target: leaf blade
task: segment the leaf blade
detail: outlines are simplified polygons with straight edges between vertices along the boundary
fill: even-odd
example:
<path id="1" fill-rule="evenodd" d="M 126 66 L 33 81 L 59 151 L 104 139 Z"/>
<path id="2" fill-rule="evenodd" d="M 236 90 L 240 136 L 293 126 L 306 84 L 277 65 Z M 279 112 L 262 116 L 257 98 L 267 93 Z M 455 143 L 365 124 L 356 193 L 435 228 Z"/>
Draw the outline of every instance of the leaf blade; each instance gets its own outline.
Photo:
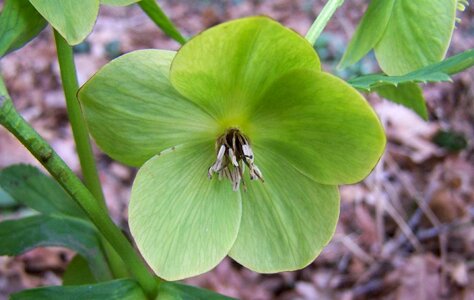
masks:
<path id="1" fill-rule="evenodd" d="M 466 70 L 474 65 L 474 49 L 471 49 L 448 58 L 442 61 L 422 68 L 402 76 L 389 76 L 382 74 L 370 74 L 355 78 L 348 81 L 352 86 L 359 90 L 369 92 L 373 89 L 381 86 L 390 85 L 396 86 L 400 84 L 412 82 L 417 83 L 451 81 L 450 76 Z"/>
<path id="2" fill-rule="evenodd" d="M 76 45 L 83 41 L 92 30 L 99 12 L 99 0 L 83 0 L 79 1 L 75 0 L 29 0 L 30 2 L 36 9 L 66 40 L 71 45 Z"/>
<path id="3" fill-rule="evenodd" d="M 428 114 L 425 100 L 423 96 L 422 90 L 417 84 L 413 83 L 403 83 L 397 86 L 382 86 L 373 90 L 377 93 L 382 97 L 395 103 L 400 104 L 412 110 L 416 113 L 423 119 L 426 121 L 428 118 Z"/>
<path id="4" fill-rule="evenodd" d="M 80 218 L 87 219 L 86 215 L 82 209 L 62 188 L 57 182 L 50 177 L 44 174 L 36 168 L 32 166 L 19 164 L 11 166 L 0 171 L 0 186 L 19 203 L 27 206 L 35 210 L 44 214 L 49 214 L 58 213 Z"/>
<path id="5" fill-rule="evenodd" d="M 26 1 L 16 0 L 6 0 L 0 18 L 0 57 L 22 47 L 22 46 L 35 37 L 45 28 L 47 24 L 46 20 L 42 17 L 30 3 Z"/>
<path id="6" fill-rule="evenodd" d="M 56 246 L 62 246 L 74 250 L 83 256 L 88 262 L 95 275 L 97 280 L 101 281 L 110 279 L 111 275 L 101 248 L 98 232 L 88 223 L 79 219 L 62 216 L 50 215 L 38 215 L 21 219 L 4 221 L 0 223 L 0 239 L 2 242 L 0 245 L 0 255 L 6 255 L 13 256 L 18 255 L 37 247 Z"/>
<path id="7" fill-rule="evenodd" d="M 145 300 L 147 299 L 137 283 L 130 279 L 121 279 L 102 283 L 90 285 L 72 286 L 56 286 L 32 289 L 13 294 L 11 297 L 12 300 L 51 300 L 74 299 L 103 300 L 103 299 L 118 300 Z"/>
<path id="8" fill-rule="evenodd" d="M 382 37 L 389 22 L 393 6 L 396 0 L 372 0 L 357 28 L 355 33 L 348 46 L 343 56 L 339 65 L 339 68 L 344 68 L 356 63 L 372 49 L 379 41 Z"/>

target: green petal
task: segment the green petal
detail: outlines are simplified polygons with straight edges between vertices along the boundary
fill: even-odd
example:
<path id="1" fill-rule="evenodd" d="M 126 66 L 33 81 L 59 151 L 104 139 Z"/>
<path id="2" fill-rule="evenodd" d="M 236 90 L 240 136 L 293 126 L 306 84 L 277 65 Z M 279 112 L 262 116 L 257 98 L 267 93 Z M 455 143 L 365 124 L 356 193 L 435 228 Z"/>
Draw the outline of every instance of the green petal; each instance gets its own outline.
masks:
<path id="1" fill-rule="evenodd" d="M 294 168 L 286 158 L 276 151 L 267 148 L 254 145 L 255 163 L 261 168 L 265 183 L 253 181 L 247 183 L 247 191 L 242 192 L 242 218 L 238 237 L 229 255 L 239 263 L 252 270 L 264 273 L 270 273 L 300 269 L 306 266 L 313 261 L 334 234 L 339 212 L 339 198 L 337 187 L 318 184 Z"/>
<path id="2" fill-rule="evenodd" d="M 257 99 L 274 80 L 290 70 L 297 68 L 308 68 L 320 71 L 320 64 L 319 59 L 311 44 L 298 34 L 270 19 L 265 17 L 249 17 L 228 22 L 217 26 L 203 32 L 191 40 L 180 49 L 173 62 L 171 70 L 171 82 L 177 90 L 221 121 L 222 128 L 244 121 L 246 116 L 245 111 L 246 105 Z"/>
<path id="3" fill-rule="evenodd" d="M 249 136 L 253 143 L 277 152 L 303 173 L 320 183 L 334 185 L 352 183 L 359 181 L 369 174 L 378 161 L 386 144 L 383 129 L 373 110 L 363 97 L 354 89 L 342 80 L 327 73 L 308 70 L 297 70 L 287 74 L 275 82 L 259 103 L 251 120 L 252 126 Z"/>
<path id="4" fill-rule="evenodd" d="M 84 85 L 79 92 L 79 96 L 88 125 L 92 135 L 101 149 L 113 158 L 130 165 L 139 166 L 156 154 L 165 149 L 191 140 L 196 141 L 208 138 L 215 128 L 215 122 L 205 113 L 194 104 L 182 97 L 171 85 L 168 78 L 170 63 L 176 52 L 156 50 L 143 50 L 133 52 L 120 57 L 105 66 Z"/>
<path id="5" fill-rule="evenodd" d="M 391 17 L 383 37 L 375 47 L 375 54 L 382 70 L 389 75 L 402 75 L 433 63 L 441 61 L 444 57 L 447 51 L 451 38 L 455 23 L 457 0 L 396 0 Z"/>
<path id="6" fill-rule="evenodd" d="M 83 41 L 92 30 L 96 20 L 99 10 L 99 0 L 30 0 L 31 3 L 44 18 L 64 37 L 69 44 L 73 45 L 78 44 Z"/>
<path id="7" fill-rule="evenodd" d="M 131 232 L 142 255 L 157 275 L 167 280 L 177 280 L 197 275 L 208 271 L 217 265 L 227 254 L 235 241 L 240 223 L 241 211 L 240 193 L 233 192 L 228 180 L 207 179 L 207 171 L 215 156 L 213 141 L 180 147 L 165 152 L 151 159 L 140 169 L 133 185 L 129 210 L 129 219 Z"/>

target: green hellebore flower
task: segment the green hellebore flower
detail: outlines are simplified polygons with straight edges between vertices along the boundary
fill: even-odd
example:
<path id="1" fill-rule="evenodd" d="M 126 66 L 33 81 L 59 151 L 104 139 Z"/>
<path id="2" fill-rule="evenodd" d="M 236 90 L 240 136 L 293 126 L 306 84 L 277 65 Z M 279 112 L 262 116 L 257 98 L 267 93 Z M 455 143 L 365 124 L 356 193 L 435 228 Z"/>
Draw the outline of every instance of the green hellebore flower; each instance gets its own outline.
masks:
<path id="1" fill-rule="evenodd" d="M 203 273 L 213 268 L 227 255 L 248 268 L 257 272 L 270 273 L 303 268 L 314 260 L 333 235 L 339 214 L 339 197 L 337 185 L 357 182 L 364 178 L 375 165 L 383 152 L 385 141 L 383 130 L 375 114 L 364 98 L 345 82 L 321 70 L 319 58 L 310 44 L 299 35 L 267 17 L 251 17 L 225 23 L 205 31 L 188 42 L 177 52 L 158 50 L 142 50 L 125 55 L 104 66 L 81 90 L 79 95 L 90 130 L 101 149 L 115 159 L 133 166 L 141 166 L 132 188 L 129 218 L 131 232 L 142 255 L 157 275 L 168 280 L 177 280 Z"/>

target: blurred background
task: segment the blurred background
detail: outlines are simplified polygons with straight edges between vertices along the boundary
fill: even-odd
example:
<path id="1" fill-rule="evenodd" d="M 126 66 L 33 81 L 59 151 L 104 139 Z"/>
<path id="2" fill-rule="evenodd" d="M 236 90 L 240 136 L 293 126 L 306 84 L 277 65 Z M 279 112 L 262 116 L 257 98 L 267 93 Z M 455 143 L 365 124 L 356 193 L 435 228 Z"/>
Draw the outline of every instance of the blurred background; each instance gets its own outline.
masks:
<path id="1" fill-rule="evenodd" d="M 227 259 L 209 273 L 187 280 L 191 284 L 211 289 L 227 295 L 244 299 L 474 299 L 474 144 L 474 68 L 454 77 L 452 83 L 424 85 L 431 120 L 426 122 L 405 108 L 370 95 L 369 99 L 384 124 L 388 138 L 387 152 L 372 174 L 361 184 L 341 187 L 341 215 L 335 237 L 318 259 L 304 270 L 271 275 L 256 274 Z M 51 29 L 47 28 L 30 44 L 0 60 L 0 68 L 15 104 L 24 117 L 40 132 L 76 172 L 79 168 L 59 77 L 59 72 Z M 138 7 L 103 7 L 94 30 L 85 42 L 75 47 L 76 61 L 81 84 L 108 61 L 126 52 L 147 48 L 178 49 L 178 44 L 165 36 L 144 14 Z M 268 15 L 304 35 L 326 1 L 317 0 L 159 0 L 163 8 L 186 36 L 192 36 L 206 28 L 230 19 L 251 15 Z M 0 257 L 0 299 L 6 299 L 10 293 L 27 288 L 60 284 L 62 274 L 74 253 L 64 248 L 39 248 L 17 257 Z M 359 75 L 379 71 L 372 54 L 353 67 L 343 70 L 335 68 L 367 5 L 368 0 L 350 0 L 339 10 L 315 46 L 327 70 L 347 79 Z M 127 208 L 131 184 L 137 170 L 118 164 L 96 149 L 96 157 L 109 208 L 114 220 L 127 229 Z M 19 163 L 40 164 L 5 130 L 0 127 L 0 168 Z M 472 6 L 458 16 L 463 20 L 455 30 L 448 56 L 474 47 L 474 10 Z M 33 214 L 31 210 L 18 206 L 3 195 L 0 202 L 0 221 Z"/>

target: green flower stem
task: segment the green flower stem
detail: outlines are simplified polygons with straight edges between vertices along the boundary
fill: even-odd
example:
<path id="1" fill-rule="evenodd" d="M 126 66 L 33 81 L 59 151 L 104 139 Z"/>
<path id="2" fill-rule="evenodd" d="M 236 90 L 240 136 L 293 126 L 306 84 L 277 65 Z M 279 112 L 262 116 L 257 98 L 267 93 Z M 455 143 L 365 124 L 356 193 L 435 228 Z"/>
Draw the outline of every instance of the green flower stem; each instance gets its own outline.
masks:
<path id="1" fill-rule="evenodd" d="M 89 189 L 96 199 L 100 200 L 101 205 L 106 208 L 101 186 L 89 138 L 88 132 L 76 95 L 79 88 L 76 72 L 72 49 L 63 37 L 55 30 L 54 33 L 56 44 L 58 60 L 60 68 L 61 78 L 66 101 L 68 114 L 74 138 L 76 145 L 85 184 Z"/>
<path id="2" fill-rule="evenodd" d="M 328 0 L 328 1 L 314 22 L 308 31 L 305 37 L 313 46 L 327 24 L 335 12 L 344 2 L 344 0 Z"/>
<path id="3" fill-rule="evenodd" d="M 163 11 L 156 1 L 157 0 L 142 0 L 138 2 L 138 3 L 141 8 L 157 26 L 163 30 L 166 34 L 181 44 L 185 44 L 186 40 L 172 22 Z"/>
<path id="4" fill-rule="evenodd" d="M 101 233 L 113 247 L 127 266 L 131 273 L 151 299 L 156 295 L 157 284 L 154 277 L 148 270 L 146 266 L 136 253 L 131 245 L 118 227 L 113 222 L 102 205 L 94 197 L 81 181 L 65 163 L 46 141 L 23 119 L 15 109 L 11 100 L 5 96 L 0 95 L 0 123 L 16 137 L 38 160 L 61 185 L 77 202 L 84 210 Z"/>
<path id="5" fill-rule="evenodd" d="M 54 31 L 58 60 L 60 68 L 61 78 L 66 100 L 68 114 L 76 146 L 83 176 L 84 183 L 106 212 L 107 209 L 93 154 L 88 132 L 76 95 L 79 88 L 73 54 L 72 48 L 62 36 L 56 31 Z M 105 252 L 112 272 L 116 278 L 124 277 L 127 275 L 123 263 L 106 240 L 102 237 Z"/>

